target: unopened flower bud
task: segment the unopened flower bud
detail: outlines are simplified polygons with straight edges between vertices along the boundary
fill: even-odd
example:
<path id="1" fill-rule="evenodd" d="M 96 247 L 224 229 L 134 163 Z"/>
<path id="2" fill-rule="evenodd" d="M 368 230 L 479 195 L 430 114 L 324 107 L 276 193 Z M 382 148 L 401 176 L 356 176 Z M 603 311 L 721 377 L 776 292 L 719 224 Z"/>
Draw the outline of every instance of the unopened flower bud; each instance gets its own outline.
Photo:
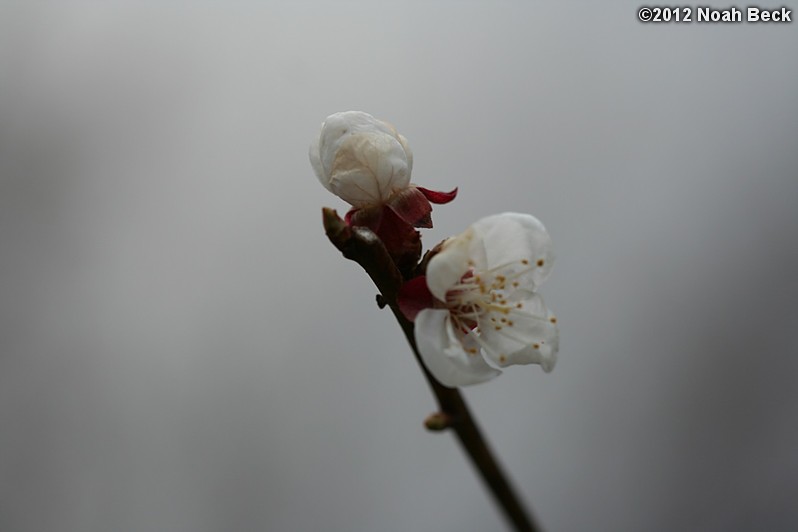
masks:
<path id="1" fill-rule="evenodd" d="M 395 194 L 409 187 L 413 161 L 412 153 L 405 138 L 390 124 L 361 111 L 347 111 L 331 115 L 323 122 L 319 136 L 310 147 L 310 161 L 317 176 L 323 186 L 355 207 L 362 208 L 384 204 Z"/>
<path id="2" fill-rule="evenodd" d="M 310 146 L 309 155 L 314 171 L 323 186 L 350 204 L 352 208 L 346 213 L 345 220 L 348 225 L 366 227 L 376 233 L 401 271 L 408 274 L 418 261 L 421 250 L 420 236 L 416 228 L 432 228 L 431 203 L 446 204 L 456 197 L 457 189 L 447 192 L 434 191 L 410 183 L 413 156 L 405 138 L 390 124 L 361 111 L 347 111 L 331 115 L 323 122 L 319 136 Z"/>

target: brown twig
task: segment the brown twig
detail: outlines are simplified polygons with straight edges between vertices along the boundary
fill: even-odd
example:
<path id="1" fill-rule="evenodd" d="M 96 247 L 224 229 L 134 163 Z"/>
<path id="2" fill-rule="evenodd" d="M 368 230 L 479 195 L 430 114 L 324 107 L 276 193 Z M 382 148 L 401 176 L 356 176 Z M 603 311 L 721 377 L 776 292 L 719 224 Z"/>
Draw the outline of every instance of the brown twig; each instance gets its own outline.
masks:
<path id="1" fill-rule="evenodd" d="M 323 212 L 323 220 L 326 233 L 333 245 L 342 252 L 345 257 L 360 264 L 372 279 L 379 290 L 378 303 L 382 306 L 389 306 L 400 325 L 421 368 L 437 400 L 440 411 L 427 419 L 426 426 L 432 430 L 453 429 L 466 452 L 515 530 L 526 532 L 539 530 L 516 494 L 507 477 L 494 457 L 461 394 L 458 389 L 444 387 L 432 376 L 421 360 L 415 340 L 413 323 L 407 320 L 398 308 L 397 295 L 403 282 L 403 278 L 379 238 L 371 231 L 365 228 L 348 226 L 333 209 L 325 208 Z"/>

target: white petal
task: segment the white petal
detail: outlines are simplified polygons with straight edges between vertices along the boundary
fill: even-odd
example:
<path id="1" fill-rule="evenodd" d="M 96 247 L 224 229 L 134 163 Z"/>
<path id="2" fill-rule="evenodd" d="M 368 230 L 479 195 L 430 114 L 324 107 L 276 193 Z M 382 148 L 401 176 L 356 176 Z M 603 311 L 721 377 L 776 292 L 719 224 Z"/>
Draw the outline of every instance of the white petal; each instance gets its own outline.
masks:
<path id="1" fill-rule="evenodd" d="M 483 244 L 489 269 L 509 264 L 517 264 L 523 260 L 528 261 L 529 272 L 517 279 L 526 288 L 535 289 L 548 277 L 555 259 L 550 236 L 541 222 L 532 215 L 509 212 L 486 217 L 472 225 L 479 241 Z"/>
<path id="2" fill-rule="evenodd" d="M 333 162 L 341 145 L 349 135 L 362 132 L 384 131 L 384 125 L 372 116 L 366 113 L 358 111 L 349 111 L 332 114 L 323 122 L 320 134 L 319 147 L 320 159 L 324 174 L 329 178 Z"/>
<path id="3" fill-rule="evenodd" d="M 415 338 L 424 364 L 438 381 L 448 387 L 464 386 L 484 382 L 502 373 L 487 364 L 468 336 L 457 334 L 452 325 L 448 310 L 443 309 L 425 309 L 418 314 L 415 321 Z M 466 352 L 469 348 L 474 349 L 475 353 Z"/>
<path id="4" fill-rule="evenodd" d="M 445 301 L 448 290 L 457 284 L 470 267 L 469 262 L 471 255 L 470 250 L 474 236 L 474 232 L 470 228 L 460 235 L 451 238 L 445 241 L 440 251 L 429 261 L 426 271 L 427 284 L 430 291 L 438 300 Z"/>
<path id="5" fill-rule="evenodd" d="M 516 364 L 540 364 L 545 371 L 551 371 L 556 363 L 556 359 L 559 348 L 559 333 L 554 316 L 546 306 L 541 295 L 533 293 L 526 293 L 526 297 L 512 302 L 521 303 L 521 308 L 514 307 L 510 314 L 492 313 L 480 320 L 481 339 L 487 347 L 485 351 L 490 360 L 501 367 Z"/>
<path id="6" fill-rule="evenodd" d="M 310 146 L 309 151 L 309 158 L 315 174 L 323 186 L 329 190 L 330 190 L 329 178 L 326 176 L 321 162 L 319 150 L 319 143 L 320 139 L 316 138 Z"/>
<path id="7" fill-rule="evenodd" d="M 406 138 L 402 134 L 397 134 L 397 138 L 405 152 L 406 156 L 408 171 L 408 176 L 412 172 L 413 160 L 413 155 Z"/>
<path id="8" fill-rule="evenodd" d="M 376 135 L 369 133 L 358 133 L 348 136 L 341 145 L 331 168 L 331 187 L 333 192 L 352 205 L 360 207 L 377 204 L 386 200 L 396 192 L 406 187 L 409 183 L 407 168 L 403 150 L 397 140 L 385 135 Z"/>

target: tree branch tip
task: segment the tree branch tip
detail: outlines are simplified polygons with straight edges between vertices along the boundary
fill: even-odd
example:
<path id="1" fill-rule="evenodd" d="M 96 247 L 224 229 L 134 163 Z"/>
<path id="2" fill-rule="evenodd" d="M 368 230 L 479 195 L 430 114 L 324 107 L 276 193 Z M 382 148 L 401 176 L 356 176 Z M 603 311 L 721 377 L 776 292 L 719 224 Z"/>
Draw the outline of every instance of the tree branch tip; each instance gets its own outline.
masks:
<path id="1" fill-rule="evenodd" d="M 322 211 L 323 224 L 326 234 L 331 241 L 338 245 L 351 237 L 351 230 L 344 220 L 340 217 L 335 209 L 324 207 Z"/>

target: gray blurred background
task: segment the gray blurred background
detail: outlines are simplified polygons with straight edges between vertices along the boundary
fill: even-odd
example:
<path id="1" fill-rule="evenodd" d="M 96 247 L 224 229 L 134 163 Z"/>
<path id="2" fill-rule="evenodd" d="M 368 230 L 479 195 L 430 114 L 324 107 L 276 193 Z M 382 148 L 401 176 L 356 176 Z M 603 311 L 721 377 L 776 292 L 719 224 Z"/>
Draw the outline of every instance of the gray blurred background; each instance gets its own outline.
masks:
<path id="1" fill-rule="evenodd" d="M 483 2 L 206 3 L 1 3 L 0 16 L 0 528 L 3 532 L 164 531 L 501 531 L 505 525 L 451 435 L 427 434 L 421 422 L 436 406 L 393 318 L 374 304 L 374 289 L 362 270 L 341 258 L 322 235 L 320 207 L 347 207 L 318 184 L 307 159 L 307 147 L 327 114 L 356 108 L 393 122 L 415 150 L 414 181 L 434 189 L 461 188 L 457 202 L 434 208 L 435 229 L 423 233 L 428 247 L 485 215 L 507 210 L 533 213 L 548 225 L 559 259 L 542 292 L 561 320 L 562 349 L 558 367 L 548 376 L 537 367 L 514 367 L 492 382 L 464 392 L 521 492 L 549 531 L 790 530 L 798 529 L 798 245 L 798 25 L 640 24 L 636 4 Z"/>

